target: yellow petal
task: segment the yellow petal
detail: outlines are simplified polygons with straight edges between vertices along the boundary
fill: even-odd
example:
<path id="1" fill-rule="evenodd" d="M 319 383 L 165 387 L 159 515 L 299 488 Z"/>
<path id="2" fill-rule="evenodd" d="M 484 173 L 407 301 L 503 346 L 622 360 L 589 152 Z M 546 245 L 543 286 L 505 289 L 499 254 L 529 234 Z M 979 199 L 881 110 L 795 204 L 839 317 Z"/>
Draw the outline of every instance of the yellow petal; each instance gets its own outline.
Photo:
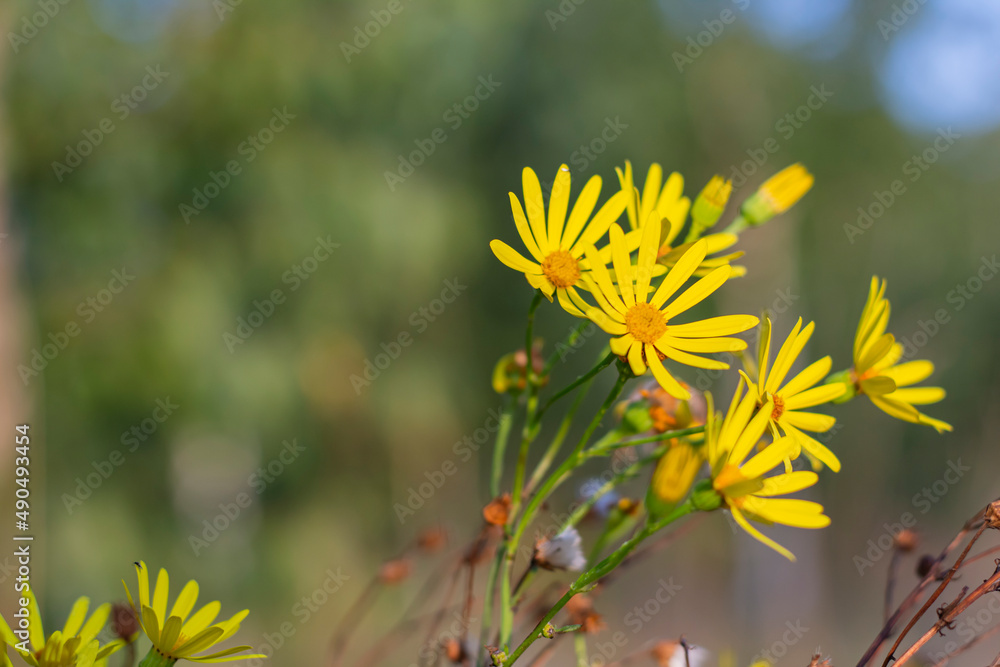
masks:
<path id="1" fill-rule="evenodd" d="M 659 309 L 692 275 L 705 256 L 706 243 L 702 240 L 694 244 L 681 258 L 677 263 L 667 274 L 652 298 L 649 302 Z"/>
<path id="2" fill-rule="evenodd" d="M 600 209 L 583 231 L 579 239 L 570 250 L 571 254 L 577 257 L 581 249 L 591 245 L 595 245 L 621 215 L 628 200 L 624 192 L 618 192 L 610 198 Z"/>
<path id="3" fill-rule="evenodd" d="M 540 265 L 525 258 L 507 244 L 499 240 L 494 240 L 490 242 L 490 248 L 498 259 L 508 267 L 520 272 L 541 275 L 541 269 Z"/>
<path id="4" fill-rule="evenodd" d="M 670 303 L 663 311 L 664 315 L 669 319 L 695 306 L 713 293 L 727 281 L 731 273 L 731 268 L 727 265 L 716 269 L 693 285 Z"/>
<path id="5" fill-rule="evenodd" d="M 522 184 L 524 196 L 524 204 L 530 228 L 539 248 L 545 256 L 554 250 L 554 243 L 550 243 L 546 231 L 544 201 L 539 179 L 531 168 L 526 167 L 522 172 Z"/>
<path id="6" fill-rule="evenodd" d="M 638 214 L 638 193 L 634 186 L 633 171 L 630 161 L 626 160 L 624 171 L 620 168 L 616 167 L 616 172 L 618 176 L 621 189 L 620 191 L 628 194 L 626 211 L 630 225 L 630 229 L 636 229 L 639 227 Z"/>
<path id="7" fill-rule="evenodd" d="M 767 537 L 751 525 L 739 510 L 735 507 L 731 505 L 730 510 L 734 519 L 746 532 L 759 541 L 793 562 L 796 560 L 795 556 L 788 550 L 773 540 Z"/>
<path id="8" fill-rule="evenodd" d="M 177 647 L 175 654 L 186 657 L 206 649 L 219 642 L 224 630 L 220 627 L 214 626 L 198 632 L 184 643 Z"/>
<path id="9" fill-rule="evenodd" d="M 718 360 L 697 356 L 671 347 L 658 341 L 656 347 L 669 358 L 679 363 L 698 368 L 709 369 L 729 369 L 729 364 Z"/>
<path id="10" fill-rule="evenodd" d="M 822 514 L 823 507 L 817 503 L 805 500 L 778 498 L 755 498 L 752 504 L 752 512 L 765 520 L 770 522 L 799 528 L 816 529 L 827 527 L 830 523 L 829 517 Z M 746 505 L 744 509 L 751 510 Z"/>
<path id="11" fill-rule="evenodd" d="M 668 393 L 674 397 L 683 400 L 689 400 L 691 396 L 690 392 L 686 389 L 666 370 L 658 356 L 655 352 L 647 356 L 647 360 L 650 368 L 659 385 Z"/>
<path id="12" fill-rule="evenodd" d="M 845 392 L 846 388 L 844 384 L 840 383 L 833 383 L 835 384 L 823 385 L 788 396 L 785 400 L 785 410 L 799 410 L 804 408 L 808 408 L 827 403 L 839 397 Z M 783 391 L 782 394 L 787 393 Z"/>
<path id="13" fill-rule="evenodd" d="M 150 606 L 143 606 L 141 612 L 142 621 L 143 627 L 149 639 L 154 645 L 158 645 L 160 634 L 158 618 L 155 611 Z"/>
<path id="14" fill-rule="evenodd" d="M 890 393 L 896 390 L 896 385 L 890 378 L 882 376 L 876 376 L 863 380 L 859 383 L 861 391 L 868 396 L 873 397 Z"/>
<path id="15" fill-rule="evenodd" d="M 152 608 L 158 618 L 162 621 L 167 618 L 166 610 L 169 591 L 169 577 L 167 571 L 162 568 L 159 571 L 153 594 Z"/>
<path id="16" fill-rule="evenodd" d="M 646 365 L 643 359 L 643 347 L 637 344 L 631 346 L 628 353 L 628 361 L 632 371 L 638 378 L 646 373 Z"/>
<path id="17" fill-rule="evenodd" d="M 894 337 L 890 334 L 884 334 L 864 350 L 861 357 L 855 364 L 856 371 L 861 375 L 884 357 L 888 353 L 895 343 Z"/>
<path id="18" fill-rule="evenodd" d="M 622 300 L 627 308 L 636 305 L 633 289 L 634 275 L 629 254 L 624 244 L 624 234 L 619 225 L 613 225 L 610 230 L 610 240 L 612 251 L 612 260 L 616 275 L 616 285 L 621 295 Z"/>
<path id="19" fill-rule="evenodd" d="M 617 338 L 612 338 L 609 342 L 610 351 L 619 356 L 626 356 L 629 350 L 632 346 L 637 344 L 637 342 L 631 334 L 625 334 Z"/>
<path id="20" fill-rule="evenodd" d="M 766 478 L 763 481 L 763 488 L 754 495 L 769 497 L 773 496 L 790 494 L 812 486 L 818 481 L 818 476 L 815 472 L 807 471 L 797 471 Z"/>
<path id="21" fill-rule="evenodd" d="M 177 616 L 183 621 L 191 611 L 196 603 L 199 591 L 199 587 L 196 581 L 190 580 L 183 588 L 171 610 L 170 616 Z"/>
<path id="22" fill-rule="evenodd" d="M 663 171 L 661 166 L 657 163 L 653 163 L 649 168 L 640 199 L 640 204 L 638 212 L 640 223 L 644 225 L 651 212 L 653 212 L 654 208 L 659 202 Z"/>
<path id="23" fill-rule="evenodd" d="M 74 604 L 67 619 L 62 632 L 65 637 L 72 637 L 77 635 L 84 622 L 89 606 L 89 598 L 85 597 L 80 597 Z"/>
<path id="24" fill-rule="evenodd" d="M 828 375 L 832 366 L 832 360 L 829 355 L 809 365 L 790 380 L 781 388 L 780 393 L 786 396 L 792 396 L 801 392 L 811 387 Z"/>
<path id="25" fill-rule="evenodd" d="M 564 163 L 558 170 L 550 192 L 548 218 L 547 236 L 553 248 L 561 247 L 560 241 L 562 236 L 569 204 L 571 181 L 569 169 Z"/>
<path id="26" fill-rule="evenodd" d="M 745 331 L 757 325 L 759 318 L 749 315 L 728 315 L 677 325 L 668 325 L 668 331 L 671 336 L 686 338 L 702 338 L 712 336 L 726 336 Z M 746 349 L 744 344 L 740 349 Z"/>
<path id="27" fill-rule="evenodd" d="M 757 427 L 756 423 L 763 413 L 765 428 L 770 414 L 763 410 L 755 416 L 734 449 L 730 459 L 732 463 L 739 465 L 740 472 L 747 478 L 762 477 L 783 463 L 786 458 L 790 458 L 795 451 L 801 446 L 791 437 L 782 437 L 767 446 L 740 466 L 740 460 L 748 454 L 759 441 L 765 429 Z"/>
<path id="28" fill-rule="evenodd" d="M 831 416 L 822 414 L 788 410 L 782 415 L 781 420 L 782 425 L 789 424 L 797 428 L 815 432 L 826 432 L 835 424 L 835 418 Z"/>
<path id="29" fill-rule="evenodd" d="M 763 380 L 766 380 L 769 360 L 771 336 L 772 328 L 770 319 L 766 314 L 761 322 L 758 343 L 758 372 L 757 376 L 760 386 L 760 394 L 764 394 L 764 385 Z"/>
<path id="30" fill-rule="evenodd" d="M 560 242 L 560 248 L 568 251 L 573 247 L 596 205 L 602 186 L 602 178 L 595 175 L 589 179 L 574 204 Z M 581 246 L 580 250 L 581 254 L 583 250 Z"/>
<path id="31" fill-rule="evenodd" d="M 627 330 L 624 324 L 619 323 L 610 318 L 605 312 L 599 309 L 591 307 L 586 312 L 586 316 L 608 334 L 615 335 L 623 335 Z"/>
<path id="32" fill-rule="evenodd" d="M 932 362 L 925 360 L 915 360 L 885 369 L 881 374 L 894 380 L 897 387 L 902 387 L 918 383 L 929 377 L 934 372 L 934 366 Z"/>
<path id="33" fill-rule="evenodd" d="M 764 391 L 773 393 L 781 386 L 795 361 L 810 338 L 815 328 L 813 321 L 804 327 L 800 318 L 780 349 L 776 357 L 771 371 L 764 384 Z"/>
<path id="34" fill-rule="evenodd" d="M 221 609 L 221 604 L 217 601 L 213 601 L 203 607 L 192 615 L 185 623 L 182 629 L 182 634 L 188 637 L 192 637 L 206 628 L 214 621 Z"/>
<path id="35" fill-rule="evenodd" d="M 946 395 L 945 390 L 939 387 L 920 387 L 916 388 L 910 388 L 898 389 L 884 397 L 896 400 L 913 405 L 923 405 L 935 403 L 944 399 Z"/>
<path id="36" fill-rule="evenodd" d="M 868 395 L 873 404 L 891 416 L 901 420 L 913 423 L 919 423 L 920 413 L 911 405 L 894 400 L 888 399 L 884 396 Z"/>
<path id="37" fill-rule="evenodd" d="M 841 468 L 841 464 L 838 458 L 831 450 L 817 440 L 787 422 L 785 418 L 782 418 L 782 428 L 790 435 L 796 439 L 804 450 L 813 457 L 834 472 L 839 472 Z M 831 417 L 831 424 L 834 419 Z"/>
<path id="38" fill-rule="evenodd" d="M 542 261 L 548 253 L 543 253 L 540 246 L 533 236 L 530 226 L 526 218 L 520 202 L 514 193 L 510 192 L 509 197 L 511 208 L 517 231 L 529 253 L 538 261 Z"/>
<path id="39" fill-rule="evenodd" d="M 106 624 L 110 611 L 111 607 L 110 603 L 104 603 L 97 608 L 83 626 L 79 633 L 81 640 L 81 644 L 87 644 L 101 632 Z"/>
<path id="40" fill-rule="evenodd" d="M 168 652 L 173 649 L 179 637 L 182 626 L 182 619 L 176 616 L 171 616 L 165 621 L 159 640 L 159 644 L 162 650 Z"/>
<path id="41" fill-rule="evenodd" d="M 746 342 L 737 338 L 677 338 L 670 335 L 675 327 L 668 326 L 668 332 L 657 343 L 658 347 L 662 343 L 675 349 L 699 353 L 734 353 L 746 349 Z"/>
<path id="42" fill-rule="evenodd" d="M 635 298 L 637 303 L 646 303 L 650 284 L 653 274 L 653 270 L 656 265 L 656 258 L 658 246 L 658 231 L 655 225 L 646 225 L 643 229 L 643 234 L 639 250 L 637 262 L 635 269 Z"/>
<path id="43" fill-rule="evenodd" d="M 604 263 L 599 260 L 596 249 L 592 246 L 588 246 L 587 252 L 587 258 L 591 269 L 589 274 L 591 279 L 596 282 L 601 294 L 613 310 L 623 315 L 627 310 L 612 282 L 610 276 Z"/>

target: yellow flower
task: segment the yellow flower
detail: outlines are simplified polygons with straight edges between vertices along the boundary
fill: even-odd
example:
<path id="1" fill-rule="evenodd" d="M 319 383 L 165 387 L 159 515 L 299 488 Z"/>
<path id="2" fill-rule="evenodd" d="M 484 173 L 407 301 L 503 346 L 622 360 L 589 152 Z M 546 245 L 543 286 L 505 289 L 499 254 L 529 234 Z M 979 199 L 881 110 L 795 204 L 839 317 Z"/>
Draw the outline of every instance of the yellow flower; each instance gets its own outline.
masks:
<path id="1" fill-rule="evenodd" d="M 853 349 L 853 370 L 851 377 L 855 390 L 868 396 L 874 404 L 889 415 L 908 422 L 928 425 L 940 432 L 953 430 L 950 424 L 930 417 L 917 410 L 914 406 L 936 403 L 946 396 L 945 390 L 939 387 L 909 387 L 926 379 L 933 373 L 934 365 L 929 361 L 920 359 L 899 364 L 904 350 L 891 334 L 885 333 L 890 315 L 890 303 L 885 297 L 886 282 L 872 277 L 869 295 L 858 326 Z"/>
<path id="2" fill-rule="evenodd" d="M 704 461 L 703 448 L 687 442 L 675 441 L 659 461 L 652 477 L 647 504 L 656 514 L 665 514 L 687 496 Z"/>
<path id="3" fill-rule="evenodd" d="M 13 647 L 26 663 L 35 667 L 91 667 L 116 651 L 125 644 L 120 638 L 102 646 L 96 636 L 106 625 L 111 605 L 103 604 L 87 619 L 89 601 L 88 597 L 81 597 L 74 604 L 62 630 L 53 632 L 46 640 L 39 608 L 33 591 L 29 588 L 25 596 L 29 600 L 27 622 L 27 639 L 16 637 L 5 619 L 0 618 L 0 635 L 5 643 Z M 30 651 L 27 647 L 30 640 Z"/>
<path id="4" fill-rule="evenodd" d="M 774 405 L 770 400 L 755 412 L 758 397 L 752 390 L 742 397 L 744 383 L 741 379 L 721 426 L 711 404 L 706 429 L 706 440 L 712 475 L 712 486 L 737 523 L 753 537 L 793 561 L 795 557 L 791 552 L 763 534 L 751 524 L 750 520 L 768 525 L 779 524 L 801 528 L 816 529 L 828 526 L 831 520 L 824 514 L 822 505 L 810 501 L 777 497 L 805 489 L 815 484 L 819 477 L 813 471 L 796 471 L 767 476 L 787 459 L 797 457 L 801 447 L 792 436 L 781 437 L 751 456 L 767 428 Z"/>
<path id="5" fill-rule="evenodd" d="M 238 646 L 206 655 L 194 655 L 230 638 L 239 628 L 241 622 L 249 612 L 244 610 L 235 614 L 227 620 L 213 623 L 221 608 L 220 602 L 210 602 L 192 615 L 200 587 L 193 579 L 185 585 L 168 613 L 169 578 L 165 570 L 160 568 L 151 600 L 148 571 L 144 562 L 135 563 L 138 579 L 139 605 L 134 602 L 126 583 L 125 590 L 130 604 L 137 613 L 142 629 L 154 646 L 139 667 L 157 667 L 171 665 L 180 659 L 196 662 L 215 663 L 242 659 L 267 657 L 259 654 L 233 655 L 252 648 L 248 646 Z"/>
<path id="6" fill-rule="evenodd" d="M 840 462 L 831 450 L 802 431 L 826 432 L 835 424 L 835 417 L 801 410 L 833 401 L 845 392 L 844 385 L 837 383 L 814 386 L 829 374 L 832 363 L 829 355 L 813 363 L 785 383 L 786 377 L 813 333 L 815 323 L 811 322 L 803 329 L 801 317 L 779 350 L 773 366 L 769 366 L 771 335 L 771 323 L 769 317 L 764 317 L 758 348 L 758 382 L 749 391 L 757 394 L 759 407 L 769 402 L 773 404 L 769 426 L 774 436 L 787 435 L 794 436 L 817 468 L 817 460 L 836 472 L 840 470 Z"/>
<path id="7" fill-rule="evenodd" d="M 643 228 L 648 224 L 656 226 L 660 231 L 657 249 L 657 263 L 667 267 L 673 267 L 691 246 L 689 242 L 677 243 L 678 236 L 684 227 L 691 204 L 690 200 L 682 195 L 684 180 L 680 173 L 673 172 L 663 184 L 661 166 L 655 163 L 651 164 L 641 195 L 634 184 L 632 165 L 626 160 L 625 169 L 616 168 L 623 192 L 631 193 L 626 210 L 631 230 L 626 236 L 629 251 L 634 250 L 640 243 Z M 739 238 L 734 234 L 720 233 L 703 236 L 707 242 L 706 255 L 693 274 L 700 277 L 707 274 L 714 269 L 742 256 L 743 251 L 720 256 L 711 256 L 734 245 Z M 733 276 L 745 275 L 745 267 L 733 266 Z M 711 190 L 717 195 L 714 200 L 717 204 L 725 192 L 723 188 Z M 606 251 L 601 254 L 602 259 L 608 260 Z M 702 194 L 709 190 L 711 183 Z"/>
<path id="8" fill-rule="evenodd" d="M 586 305 L 578 293 L 578 288 L 591 289 L 587 279 L 588 267 L 581 260 L 586 247 L 597 243 L 614 221 L 620 216 L 626 205 L 626 195 L 620 192 L 611 197 L 591 219 L 603 183 L 599 176 L 592 177 L 583 188 L 567 218 L 570 195 L 570 172 L 565 164 L 558 171 L 551 191 L 547 221 L 541 185 L 535 172 L 529 168 L 523 169 L 522 182 L 527 216 L 514 192 L 508 193 L 517 230 L 528 252 L 537 261 L 530 261 L 501 240 L 493 240 L 490 245 L 497 258 L 507 266 L 523 273 L 531 286 L 539 289 L 551 300 L 556 293 L 563 308 L 577 317 L 584 317 L 582 310 Z"/>
<path id="9" fill-rule="evenodd" d="M 674 397 L 687 400 L 692 396 L 664 367 L 662 360 L 667 358 L 696 368 L 723 369 L 730 367 L 726 363 L 691 353 L 733 352 L 745 349 L 746 343 L 740 339 L 724 337 L 747 330 L 757 324 L 758 318 L 748 315 L 730 315 L 683 324 L 670 324 L 671 320 L 699 303 L 718 289 L 730 277 L 732 270 L 728 265 L 718 267 L 667 304 L 668 300 L 684 285 L 704 259 L 707 243 L 704 239 L 694 244 L 665 276 L 656 291 L 650 288 L 656 257 L 658 230 L 649 224 L 644 228 L 636 266 L 632 265 L 623 232 L 618 225 L 612 225 L 610 231 L 612 259 L 617 281 L 613 284 L 606 267 L 596 258 L 597 250 L 591 246 L 587 251 L 595 284 L 594 296 L 600 307 L 587 306 L 586 315 L 606 332 L 615 337 L 610 340 L 611 351 L 627 360 L 636 376 L 642 376 L 649 365 L 659 385 Z"/>
<path id="10" fill-rule="evenodd" d="M 785 212 L 801 199 L 811 188 L 814 182 L 814 176 L 799 162 L 782 170 L 764 182 L 754 194 L 743 203 L 741 213 L 749 225 L 760 224 L 775 216 Z"/>

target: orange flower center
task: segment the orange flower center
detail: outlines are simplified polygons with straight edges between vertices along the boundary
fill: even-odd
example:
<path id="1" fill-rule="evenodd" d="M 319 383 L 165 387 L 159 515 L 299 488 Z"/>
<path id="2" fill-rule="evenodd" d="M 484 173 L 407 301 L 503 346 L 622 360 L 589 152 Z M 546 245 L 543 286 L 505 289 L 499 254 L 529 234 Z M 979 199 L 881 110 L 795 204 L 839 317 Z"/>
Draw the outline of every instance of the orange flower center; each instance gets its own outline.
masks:
<path id="1" fill-rule="evenodd" d="M 542 262 L 541 266 L 543 274 L 548 278 L 550 282 L 558 288 L 566 288 L 575 285 L 581 275 L 578 261 L 567 250 L 556 250 L 548 255 Z"/>
<path id="2" fill-rule="evenodd" d="M 785 405 L 784 401 L 781 397 L 776 395 L 772 395 L 772 399 L 774 404 L 774 407 L 771 415 L 771 419 L 775 421 L 779 420 L 783 414 L 785 409 Z"/>
<path id="3" fill-rule="evenodd" d="M 639 303 L 629 308 L 625 316 L 625 323 L 629 333 L 639 342 L 653 344 L 667 332 L 667 321 L 662 312 L 649 303 Z"/>

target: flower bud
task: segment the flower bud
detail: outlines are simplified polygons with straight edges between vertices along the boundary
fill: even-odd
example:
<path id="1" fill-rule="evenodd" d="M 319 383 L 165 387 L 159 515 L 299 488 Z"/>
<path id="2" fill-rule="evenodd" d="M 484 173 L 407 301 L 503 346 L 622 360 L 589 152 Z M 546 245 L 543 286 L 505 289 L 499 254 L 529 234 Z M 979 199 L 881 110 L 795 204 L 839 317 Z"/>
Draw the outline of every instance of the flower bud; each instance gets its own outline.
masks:
<path id="1" fill-rule="evenodd" d="M 700 237 L 703 231 L 714 226 L 723 213 L 730 197 L 732 190 L 732 182 L 716 174 L 696 197 L 691 209 L 691 231 L 688 236 L 688 241 L 693 241 Z"/>
<path id="2" fill-rule="evenodd" d="M 744 202 L 741 208 L 741 214 L 748 225 L 753 226 L 761 224 L 773 217 L 786 211 L 803 197 L 813 185 L 814 178 L 801 163 L 796 163 L 782 170 L 764 182 L 756 192 Z"/>
<path id="3" fill-rule="evenodd" d="M 647 497 L 647 506 L 653 516 L 662 516 L 670 511 L 687 496 L 702 465 L 703 459 L 700 448 L 696 449 L 688 443 L 677 443 L 662 456 L 654 472 Z"/>
<path id="4" fill-rule="evenodd" d="M 702 480 L 696 485 L 691 497 L 692 504 L 697 510 L 704 511 L 712 511 L 722 507 L 722 498 L 717 491 L 713 488 L 711 480 Z"/>

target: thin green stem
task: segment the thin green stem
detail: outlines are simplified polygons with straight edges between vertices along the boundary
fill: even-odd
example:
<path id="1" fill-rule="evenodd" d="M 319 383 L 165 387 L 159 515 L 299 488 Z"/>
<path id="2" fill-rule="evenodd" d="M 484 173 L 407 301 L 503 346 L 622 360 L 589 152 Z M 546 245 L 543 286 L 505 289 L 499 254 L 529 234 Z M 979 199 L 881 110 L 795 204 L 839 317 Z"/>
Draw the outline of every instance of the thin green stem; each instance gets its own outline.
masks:
<path id="1" fill-rule="evenodd" d="M 504 559 L 505 546 L 502 542 L 497 548 L 495 556 L 492 560 L 488 576 L 486 589 L 484 597 L 479 647 L 477 653 L 477 657 L 476 664 L 479 664 L 480 654 L 487 642 L 488 634 L 491 629 L 495 592 L 499 571 Z"/>
<path id="2" fill-rule="evenodd" d="M 584 458 L 589 458 L 597 456 L 601 456 L 618 449 L 667 440 L 703 433 L 705 429 L 704 425 L 674 431 L 670 431 L 643 438 L 624 440 L 603 446 L 599 443 L 594 446 L 583 453 Z"/>
<path id="3" fill-rule="evenodd" d="M 548 399 L 536 416 L 536 421 L 540 419 L 553 404 L 582 384 L 590 380 L 608 366 L 617 358 L 612 352 L 608 352 L 597 365 L 585 374 L 581 376 Z"/>
<path id="4" fill-rule="evenodd" d="M 574 637 L 574 646 L 577 659 L 577 667 L 588 667 L 589 663 L 587 642 L 586 641 L 586 635 L 583 633 L 577 633 Z"/>
<path id="5" fill-rule="evenodd" d="M 543 629 L 568 602 L 573 597 L 586 589 L 613 570 L 643 542 L 646 538 L 694 510 L 692 503 L 688 500 L 668 515 L 656 521 L 647 521 L 643 528 L 602 561 L 582 574 L 552 608 L 546 613 L 538 624 L 513 652 L 505 663 L 504 667 L 510 667 L 542 634 Z"/>
<path id="6" fill-rule="evenodd" d="M 512 537 L 508 540 L 505 566 L 503 567 L 501 581 L 502 608 L 500 646 L 509 644 L 512 628 L 513 615 L 511 601 L 510 578 L 520 540 L 541 504 L 574 466 L 580 452 L 584 448 L 605 414 L 620 394 L 629 376 L 621 372 L 618 378 L 601 407 L 594 416 L 580 440 L 571 454 L 543 484 L 541 488 L 531 498 L 517 524 Z"/>
<path id="7" fill-rule="evenodd" d="M 491 498 L 495 498 L 499 495 L 504 465 L 504 458 L 509 437 L 512 426 L 515 400 L 509 393 L 505 398 L 504 406 L 500 418 L 496 441 L 494 448 L 491 475 L 491 484 L 490 488 Z"/>
<path id="8" fill-rule="evenodd" d="M 738 234 L 750 226 L 748 221 L 739 213 L 725 230 L 721 233 L 728 234 Z"/>

